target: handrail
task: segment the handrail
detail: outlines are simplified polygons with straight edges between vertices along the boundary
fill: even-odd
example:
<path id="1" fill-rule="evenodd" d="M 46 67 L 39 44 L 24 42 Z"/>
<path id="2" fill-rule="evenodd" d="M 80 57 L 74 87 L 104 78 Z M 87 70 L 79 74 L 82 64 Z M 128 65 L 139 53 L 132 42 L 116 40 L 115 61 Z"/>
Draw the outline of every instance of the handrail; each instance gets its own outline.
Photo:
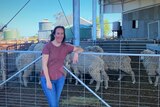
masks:
<path id="1" fill-rule="evenodd" d="M 84 52 L 80 54 L 86 55 L 90 54 L 89 55 L 91 54 L 96 55 L 105 55 L 112 56 L 110 55 L 121 56 L 160 56 L 160 54 L 137 54 L 123 53 L 105 53 L 107 52 L 102 53 L 90 52 Z M 21 53 L 25 53 L 23 52 L 28 53 L 41 53 L 41 51 L 22 51 L 8 50 L 0 50 L 0 52 L 10 52 Z"/>
<path id="2" fill-rule="evenodd" d="M 24 67 L 13 75 L 6 80 L 1 83 L 0 82 L 0 86 L 4 85 L 4 84 L 12 79 L 20 73 L 26 69 L 33 64 L 39 60 L 41 60 L 39 59 L 43 57 L 41 56 L 39 57 L 32 62 L 26 66 Z"/>
<path id="3" fill-rule="evenodd" d="M 64 66 L 62 67 L 69 73 L 77 80 L 86 88 L 94 95 L 105 105 L 108 107 L 112 107 L 107 103 L 100 97 L 92 90 L 84 83 L 77 77 L 69 70 Z"/>
<path id="4" fill-rule="evenodd" d="M 8 52 L 21 53 L 25 53 L 23 52 L 28 53 L 41 53 L 41 51 L 32 51 L 26 50 L 28 51 L 23 51 L 17 50 L 19 51 L 15 50 L 0 50 L 0 52 Z"/>

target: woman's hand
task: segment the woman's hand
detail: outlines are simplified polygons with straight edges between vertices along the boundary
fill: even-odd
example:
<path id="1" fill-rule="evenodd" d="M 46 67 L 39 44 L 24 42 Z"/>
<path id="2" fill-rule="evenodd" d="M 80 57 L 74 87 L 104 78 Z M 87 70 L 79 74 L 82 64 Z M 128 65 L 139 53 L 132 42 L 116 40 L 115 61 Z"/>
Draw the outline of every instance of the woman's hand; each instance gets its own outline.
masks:
<path id="1" fill-rule="evenodd" d="M 84 51 L 82 48 L 74 46 L 73 52 L 74 52 L 73 60 L 73 64 L 76 64 L 78 61 L 78 53 L 80 53 Z"/>
<path id="2" fill-rule="evenodd" d="M 76 64 L 78 61 L 78 53 L 75 52 L 73 58 L 73 64 Z"/>
<path id="3" fill-rule="evenodd" d="M 47 87 L 48 89 L 52 89 L 52 85 L 51 81 L 47 81 Z"/>

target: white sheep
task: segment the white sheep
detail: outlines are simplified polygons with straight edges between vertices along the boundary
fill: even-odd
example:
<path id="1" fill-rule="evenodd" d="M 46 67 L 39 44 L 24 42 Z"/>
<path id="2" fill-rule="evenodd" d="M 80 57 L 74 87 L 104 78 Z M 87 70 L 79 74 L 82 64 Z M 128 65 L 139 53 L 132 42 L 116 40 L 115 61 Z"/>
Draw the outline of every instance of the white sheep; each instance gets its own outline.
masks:
<path id="1" fill-rule="evenodd" d="M 154 86 L 157 86 L 158 84 L 160 73 L 160 63 L 159 62 L 160 60 L 158 56 L 141 56 L 141 58 L 140 58 L 142 61 L 143 65 L 145 68 L 148 76 L 148 80 L 151 85 L 153 83 L 151 77 L 156 76 L 156 79 L 154 83 Z M 147 49 L 147 50 L 142 51 L 141 54 L 154 54 L 156 53 L 152 51 Z"/>
<path id="2" fill-rule="evenodd" d="M 16 66 L 18 70 L 20 70 L 24 67 L 28 65 L 28 64 L 32 62 L 42 54 L 28 53 L 23 53 L 19 55 L 16 59 Z M 27 87 L 28 79 L 29 75 L 31 75 L 32 71 L 36 70 L 35 71 L 37 75 L 37 73 L 39 74 L 42 68 L 41 60 L 40 60 L 36 62 L 34 66 L 34 64 L 29 67 L 25 70 L 24 71 L 24 72 L 19 74 L 20 83 L 23 84 L 24 84 L 25 87 Z M 45 44 L 41 42 L 37 43 L 35 46 L 33 45 L 32 44 L 31 47 L 33 48 L 29 48 L 30 50 L 31 52 L 31 50 L 36 51 L 42 51 L 43 48 Z M 34 46 L 34 50 L 33 47 L 33 46 Z M 35 66 L 35 70 L 34 68 Z M 22 79 L 23 77 L 23 81 Z"/>
<path id="3" fill-rule="evenodd" d="M 40 73 L 42 70 L 42 59 L 41 59 L 35 63 L 35 74 L 40 75 Z M 45 43 L 44 42 L 40 42 L 35 46 L 33 51 L 37 51 L 41 52 L 43 50 Z M 38 53 L 35 55 L 35 59 L 41 56 L 41 53 Z M 40 84 L 40 81 L 39 82 Z"/>
<path id="4" fill-rule="evenodd" d="M 96 87 L 95 91 L 98 91 L 100 87 L 100 83 L 104 80 L 105 84 L 105 89 L 109 88 L 108 87 L 108 82 L 109 78 L 104 69 L 104 62 L 100 57 L 93 55 L 89 55 L 79 54 L 79 59 L 78 63 L 74 64 L 73 65 L 72 60 L 73 54 L 70 54 L 68 59 L 67 57 L 68 64 L 69 63 L 71 64 L 71 68 L 72 68 L 74 72 L 77 77 L 81 74 L 86 74 L 88 73 L 92 78 L 90 82 L 91 83 L 92 83 L 94 79 L 96 82 Z M 78 83 L 77 79 L 76 81 L 76 85 Z"/>
<path id="5" fill-rule="evenodd" d="M 30 54 L 26 53 L 23 53 L 19 54 L 19 55 L 16 59 L 16 66 L 18 71 L 22 69 L 23 67 L 27 66 L 27 64 L 31 63 L 34 59 L 35 58 L 35 54 L 33 53 L 28 53 Z M 30 74 L 31 73 L 34 67 L 34 65 L 31 65 L 31 66 L 19 74 L 19 77 L 20 83 L 26 87 L 27 87 L 28 79 L 27 80 L 28 74 Z M 33 51 L 35 46 L 37 45 L 35 44 L 31 44 L 31 46 L 29 46 L 28 51 Z"/>
<path id="6" fill-rule="evenodd" d="M 70 54 L 68 55 L 67 56 L 64 62 L 64 66 L 69 70 L 72 71 L 71 64 L 71 60 L 67 58 L 71 57 L 70 56 Z M 66 76 L 67 79 L 68 77 L 70 84 L 72 81 L 72 75 L 68 74 L 66 70 L 64 68 L 64 72 Z"/>
<path id="7" fill-rule="evenodd" d="M 35 46 L 37 45 L 34 43 L 30 45 L 28 49 L 28 51 L 33 51 Z"/>
<path id="8" fill-rule="evenodd" d="M 0 53 L 0 74 L 2 77 L 2 81 L 5 81 L 6 79 L 6 71 L 5 58 L 4 53 Z M 4 85 L 0 86 L 1 89 L 5 88 L 4 87 Z"/>
<path id="9" fill-rule="evenodd" d="M 21 53 L 16 59 L 16 65 L 18 72 L 20 70 L 29 64 L 34 60 L 35 56 L 35 54 L 33 53 Z M 20 83 L 26 87 L 27 87 L 28 80 L 27 77 L 28 79 L 28 74 L 32 74 L 31 73 L 34 67 L 33 63 L 31 66 L 26 69 L 25 69 L 23 73 L 21 72 L 19 75 Z"/>
<path id="10" fill-rule="evenodd" d="M 118 70 L 116 71 L 120 70 L 130 75 L 131 75 L 133 85 L 136 81 L 135 79 L 135 75 L 131 67 L 131 58 L 128 56 L 119 56 L 111 55 L 105 56 L 107 55 L 103 56 L 103 59 L 105 63 L 105 67 L 106 65 L 107 67 L 108 68 L 104 70 L 110 69 L 111 70 Z M 119 74 L 119 76 L 118 80 L 120 81 L 124 75 L 123 74 Z"/>
<path id="11" fill-rule="evenodd" d="M 103 55 L 105 56 L 100 56 L 103 60 L 105 64 L 105 70 L 107 71 L 108 69 L 113 70 L 120 70 L 130 75 L 131 75 L 132 79 L 132 83 L 134 84 L 136 80 L 135 79 L 135 75 L 131 67 L 131 58 L 128 56 L 124 56 L 108 55 Z M 100 53 L 104 52 L 102 48 L 98 46 L 88 46 L 90 47 L 86 47 L 86 51 L 98 52 L 102 52 Z M 122 74 L 119 74 L 119 76 L 118 80 L 121 80 L 123 76 Z"/>

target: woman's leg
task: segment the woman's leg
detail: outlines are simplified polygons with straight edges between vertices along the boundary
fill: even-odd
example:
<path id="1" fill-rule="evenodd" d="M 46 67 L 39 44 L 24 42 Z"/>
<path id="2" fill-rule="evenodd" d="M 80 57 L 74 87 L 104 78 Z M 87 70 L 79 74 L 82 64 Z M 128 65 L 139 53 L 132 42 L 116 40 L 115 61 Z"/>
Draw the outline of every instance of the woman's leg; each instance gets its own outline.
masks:
<path id="1" fill-rule="evenodd" d="M 57 96 L 56 97 L 58 102 L 59 102 L 61 93 L 63 89 L 65 81 L 65 76 L 62 76 L 62 77 L 57 80 L 56 81 L 56 82 L 55 86 L 56 84 L 56 88 Z"/>
<path id="2" fill-rule="evenodd" d="M 55 85 L 53 80 L 52 83 L 52 89 L 48 89 L 46 84 L 46 80 L 45 77 L 42 76 L 41 79 L 41 85 L 45 95 L 46 96 L 50 107 L 58 107 L 58 101 L 56 95 L 57 97 L 56 93 L 57 95 Z"/>

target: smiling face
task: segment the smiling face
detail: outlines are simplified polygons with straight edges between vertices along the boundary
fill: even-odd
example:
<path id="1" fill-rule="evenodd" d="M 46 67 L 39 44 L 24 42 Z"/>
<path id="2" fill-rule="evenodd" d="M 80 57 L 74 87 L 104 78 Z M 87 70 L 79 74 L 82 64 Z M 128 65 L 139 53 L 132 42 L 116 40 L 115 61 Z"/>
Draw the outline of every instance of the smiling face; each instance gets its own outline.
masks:
<path id="1" fill-rule="evenodd" d="M 64 36 L 64 30 L 61 28 L 57 28 L 54 36 L 57 43 L 62 43 Z"/>

